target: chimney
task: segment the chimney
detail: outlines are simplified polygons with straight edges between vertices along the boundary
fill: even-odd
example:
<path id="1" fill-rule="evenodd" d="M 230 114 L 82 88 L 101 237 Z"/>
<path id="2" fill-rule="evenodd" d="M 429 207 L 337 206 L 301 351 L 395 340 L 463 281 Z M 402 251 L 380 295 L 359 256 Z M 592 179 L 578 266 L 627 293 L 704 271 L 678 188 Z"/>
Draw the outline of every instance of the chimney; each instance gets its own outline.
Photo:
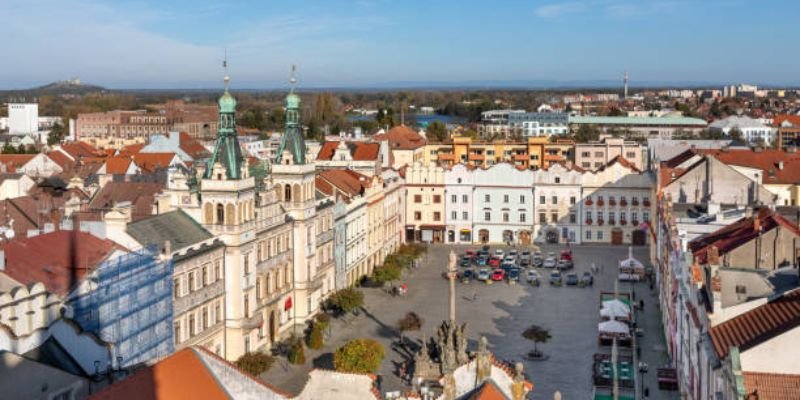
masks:
<path id="1" fill-rule="evenodd" d="M 778 171 L 779 170 L 783 170 L 784 168 L 784 163 L 783 161 L 779 161 L 777 164 Z"/>
<path id="2" fill-rule="evenodd" d="M 171 242 L 170 240 L 166 240 L 164 243 L 163 252 L 166 258 L 171 256 Z"/>

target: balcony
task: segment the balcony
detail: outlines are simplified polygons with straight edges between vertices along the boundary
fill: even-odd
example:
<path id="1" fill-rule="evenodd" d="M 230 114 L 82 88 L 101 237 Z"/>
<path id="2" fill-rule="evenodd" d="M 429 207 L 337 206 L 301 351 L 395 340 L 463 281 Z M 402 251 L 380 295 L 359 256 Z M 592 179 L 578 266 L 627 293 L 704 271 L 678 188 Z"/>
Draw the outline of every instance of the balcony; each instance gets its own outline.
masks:
<path id="1" fill-rule="evenodd" d="M 224 294 L 224 280 L 219 280 L 198 290 L 194 291 L 187 295 L 174 300 L 174 313 L 177 315 L 184 313 L 190 309 L 205 303 Z"/>
<path id="2" fill-rule="evenodd" d="M 588 225 L 592 225 L 593 221 L 592 219 L 588 218 L 585 221 L 585 223 Z"/>
<path id="3" fill-rule="evenodd" d="M 627 221 L 625 219 L 621 219 L 620 222 L 620 226 L 625 226 L 627 225 Z"/>
<path id="4" fill-rule="evenodd" d="M 610 199 L 609 201 L 609 205 L 612 206 L 616 206 L 617 204 L 616 200 L 614 199 Z"/>
<path id="5" fill-rule="evenodd" d="M 647 199 L 643 201 L 643 206 L 646 207 L 650 207 L 650 201 Z"/>
<path id="6" fill-rule="evenodd" d="M 260 327 L 263 323 L 263 314 L 260 312 L 253 312 L 249 318 L 243 318 L 240 324 L 241 328 L 246 329 L 254 329 Z"/>
<path id="7" fill-rule="evenodd" d="M 600 207 L 604 207 L 605 205 L 605 203 L 603 199 L 599 199 L 597 202 L 597 206 Z"/>
<path id="8" fill-rule="evenodd" d="M 256 274 L 251 271 L 249 274 L 243 276 L 242 279 L 242 289 L 245 290 L 250 288 L 254 286 L 255 284 L 256 278 Z"/>
<path id="9" fill-rule="evenodd" d="M 214 234 L 238 233 L 253 229 L 260 231 L 272 228 L 273 227 L 285 223 L 286 217 L 283 213 L 269 218 L 261 219 L 233 225 L 219 224 L 204 224 L 204 227 Z"/>
<path id="10" fill-rule="evenodd" d="M 616 225 L 616 220 L 614 219 L 608 219 L 610 220 L 608 222 L 610 226 L 612 226 Z"/>
<path id="11" fill-rule="evenodd" d="M 276 266 L 280 266 L 288 262 L 290 257 L 291 251 L 287 249 L 284 251 L 257 263 L 256 269 L 258 273 L 263 274 L 268 272 Z"/>
<path id="12" fill-rule="evenodd" d="M 634 219 L 631 223 L 633 224 L 631 225 L 635 227 L 639 225 L 639 221 Z"/>
<path id="13" fill-rule="evenodd" d="M 604 220 L 602 219 L 598 219 L 598 226 L 600 226 L 604 225 Z"/>
<path id="14" fill-rule="evenodd" d="M 634 206 L 639 206 L 639 202 L 638 199 L 634 199 L 631 201 L 631 205 Z"/>

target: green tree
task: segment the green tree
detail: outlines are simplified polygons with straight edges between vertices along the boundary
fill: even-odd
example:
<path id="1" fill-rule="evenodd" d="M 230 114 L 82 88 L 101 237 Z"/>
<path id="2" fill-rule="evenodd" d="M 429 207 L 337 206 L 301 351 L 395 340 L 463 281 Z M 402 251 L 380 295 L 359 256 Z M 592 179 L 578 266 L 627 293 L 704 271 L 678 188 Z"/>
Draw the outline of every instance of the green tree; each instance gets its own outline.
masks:
<path id="1" fill-rule="evenodd" d="M 533 353 L 538 355 L 540 354 L 537 348 L 537 343 L 545 343 L 552 337 L 547 329 L 544 328 L 537 325 L 532 325 L 521 334 L 524 338 L 534 342 L 534 348 Z"/>
<path id="2" fill-rule="evenodd" d="M 445 124 L 439 121 L 435 121 L 427 126 L 426 132 L 427 138 L 433 141 L 439 142 L 443 142 L 449 138 L 448 132 L 447 128 Z"/>
<path id="3" fill-rule="evenodd" d="M 351 312 L 364 305 L 364 294 L 360 291 L 354 288 L 346 288 L 336 292 L 332 295 L 330 297 L 328 301 L 330 306 L 345 313 Z"/>
<path id="4" fill-rule="evenodd" d="M 373 270 L 372 280 L 377 283 L 382 284 L 396 280 L 400 279 L 402 274 L 402 270 L 400 266 L 386 263 L 383 266 L 377 267 Z"/>
<path id="5" fill-rule="evenodd" d="M 317 350 L 323 348 L 323 328 L 318 323 L 314 323 L 309 334 L 307 338 L 307 344 L 309 348 Z"/>
<path id="6" fill-rule="evenodd" d="M 404 317 L 398 320 L 397 325 L 398 329 L 402 332 L 411 331 L 418 331 L 422 328 L 423 322 L 423 318 L 416 313 L 412 311 L 407 313 Z"/>
<path id="7" fill-rule="evenodd" d="M 334 366 L 335 370 L 340 372 L 361 373 L 373 373 L 379 371 L 385 352 L 383 346 L 375 340 L 364 338 L 352 340 L 335 351 L 334 356 Z"/>
<path id="8" fill-rule="evenodd" d="M 8 142 L 3 146 L 2 150 L 2 154 L 16 154 L 18 153 L 17 148 L 13 146 L 9 143 Z"/>
<path id="9" fill-rule="evenodd" d="M 253 376 L 257 376 L 269 370 L 274 362 L 274 358 L 264 353 L 258 352 L 247 352 L 234 362 L 236 366 L 243 371 Z"/>
<path id="10" fill-rule="evenodd" d="M 618 108 L 616 107 L 611 107 L 608 113 L 608 116 L 623 116 L 624 114 L 624 112 Z"/>
<path id="11" fill-rule="evenodd" d="M 476 130 L 472 129 L 467 129 L 463 131 L 462 136 L 472 138 L 470 139 L 477 140 L 478 138 L 478 133 Z"/>
<path id="12" fill-rule="evenodd" d="M 574 135 L 574 139 L 576 142 L 583 143 L 599 139 L 600 130 L 597 127 L 584 124 L 582 124 Z"/>
<path id="13" fill-rule="evenodd" d="M 728 133 L 728 137 L 733 140 L 736 141 L 740 142 L 744 142 L 744 140 L 743 135 L 741 130 L 737 128 L 732 128 Z"/>
<path id="14" fill-rule="evenodd" d="M 288 360 L 291 364 L 299 365 L 303 365 L 306 361 L 304 351 L 304 345 L 302 340 L 294 340 L 294 341 L 289 351 Z"/>
<path id="15" fill-rule="evenodd" d="M 51 129 L 47 139 L 47 143 L 50 147 L 61 143 L 65 135 L 65 129 L 60 123 L 56 122 Z"/>
<path id="16" fill-rule="evenodd" d="M 395 118 L 394 110 L 390 107 L 383 109 L 379 109 L 376 115 L 375 119 L 379 126 L 383 128 L 388 126 L 390 128 L 397 125 Z"/>

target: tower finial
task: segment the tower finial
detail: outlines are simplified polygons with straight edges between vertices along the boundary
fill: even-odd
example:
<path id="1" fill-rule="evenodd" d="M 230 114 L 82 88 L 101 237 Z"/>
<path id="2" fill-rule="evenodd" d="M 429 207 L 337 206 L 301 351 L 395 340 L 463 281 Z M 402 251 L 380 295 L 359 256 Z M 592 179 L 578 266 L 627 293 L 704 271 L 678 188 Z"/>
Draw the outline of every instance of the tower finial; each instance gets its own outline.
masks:
<path id="1" fill-rule="evenodd" d="M 223 60 L 224 78 L 223 77 L 225 90 L 226 92 L 228 89 L 229 84 L 230 80 L 230 77 L 228 73 L 227 56 L 227 47 L 225 50 L 225 55 Z"/>
<path id="2" fill-rule="evenodd" d="M 294 63 L 292 66 L 291 74 L 289 82 L 291 86 L 291 92 L 294 92 L 296 81 L 297 83 L 296 74 L 296 66 Z"/>

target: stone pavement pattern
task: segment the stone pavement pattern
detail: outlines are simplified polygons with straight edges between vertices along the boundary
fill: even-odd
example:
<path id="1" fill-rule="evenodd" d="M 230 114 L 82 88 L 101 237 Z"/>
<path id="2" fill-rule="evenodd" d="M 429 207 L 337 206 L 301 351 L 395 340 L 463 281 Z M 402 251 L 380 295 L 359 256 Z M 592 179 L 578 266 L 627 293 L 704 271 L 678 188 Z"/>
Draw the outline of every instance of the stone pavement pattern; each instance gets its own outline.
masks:
<path id="1" fill-rule="evenodd" d="M 523 283 L 518 284 L 496 283 L 489 285 L 478 282 L 456 285 L 458 323 L 467 322 L 471 349 L 477 348 L 477 340 L 482 334 L 487 337 L 491 351 L 499 358 L 509 361 L 522 360 L 527 375 L 536 385 L 529 399 L 551 399 L 555 390 L 561 390 L 564 399 L 589 399 L 592 390 L 591 373 L 592 355 L 597 352 L 597 330 L 600 290 L 613 291 L 617 261 L 627 257 L 627 246 L 573 246 L 577 273 L 588 271 L 592 262 L 605 267 L 595 276 L 595 285 L 589 288 L 567 287 L 551 287 L 546 282 L 536 288 Z M 431 247 L 422 267 L 411 272 L 406 278 L 409 288 L 408 296 L 392 297 L 381 289 L 364 289 L 366 309 L 359 316 L 333 320 L 331 336 L 321 351 L 306 350 L 307 363 L 303 366 L 288 365 L 283 358 L 261 377 L 271 384 L 296 394 L 302 389 L 307 372 L 313 367 L 332 368 L 332 352 L 350 339 L 362 337 L 374 338 L 384 344 L 386 355 L 380 372 L 384 391 L 410 389 L 395 375 L 398 367 L 408 355 L 392 349 L 391 343 L 397 340 L 396 321 L 411 310 L 424 317 L 423 331 L 406 333 L 408 338 L 419 339 L 423 335 L 432 336 L 443 319 L 448 318 L 448 286 L 442 275 L 446 268 L 450 249 L 460 252 L 477 246 L 452 246 L 439 245 Z M 656 297 L 651 295 L 646 282 L 636 285 L 637 298 L 645 298 L 645 310 L 638 324 L 646 330 L 642 342 L 642 359 L 650 365 L 650 372 L 645 375 L 645 385 L 650 388 L 650 399 L 677 399 L 677 392 L 660 392 L 655 382 L 655 368 L 669 360 L 663 352 L 664 346 Z M 528 361 L 523 357 L 534 345 L 522 337 L 521 333 L 532 323 L 551 329 L 552 339 L 539 347 L 551 358 L 543 362 Z M 634 249 L 634 256 L 648 265 L 648 248 Z M 543 246 L 542 251 L 560 251 L 562 246 Z M 630 284 L 620 284 L 620 290 L 629 290 Z M 548 271 L 539 269 L 545 279 Z"/>

